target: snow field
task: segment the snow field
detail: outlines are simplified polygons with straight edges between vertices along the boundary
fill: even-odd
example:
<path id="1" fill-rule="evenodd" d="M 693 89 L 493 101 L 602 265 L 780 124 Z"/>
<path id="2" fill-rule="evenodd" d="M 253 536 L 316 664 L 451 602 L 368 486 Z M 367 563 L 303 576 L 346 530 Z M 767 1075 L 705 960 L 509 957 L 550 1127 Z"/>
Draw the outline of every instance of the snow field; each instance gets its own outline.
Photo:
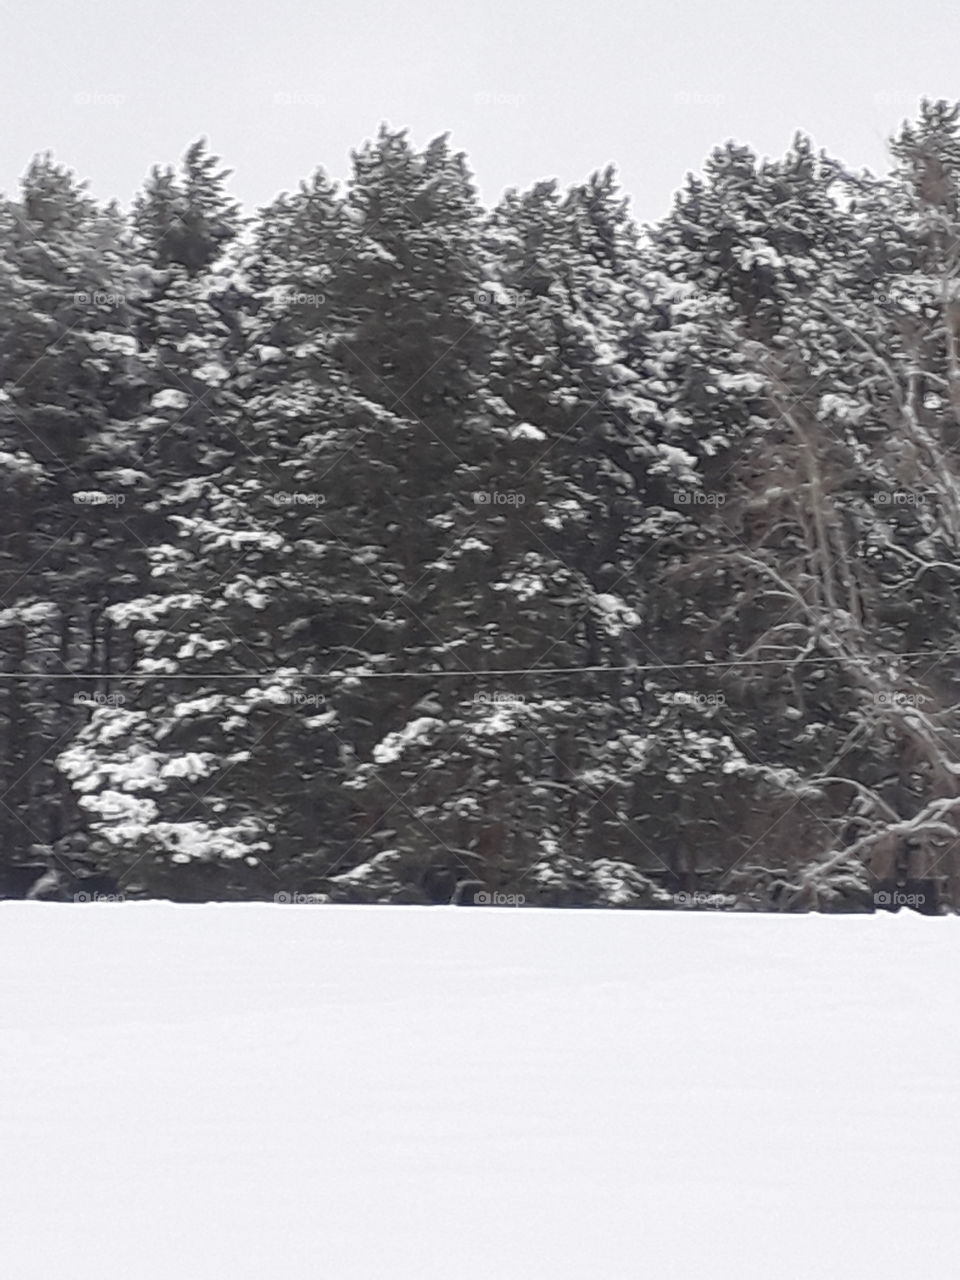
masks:
<path id="1" fill-rule="evenodd" d="M 64 905 L 0 902 L 0 1190 L 3 1274 L 9 1280 L 631 1280 L 956 1280 L 953 1229 L 960 1182 L 960 1048 L 956 920 L 912 917 L 774 917 L 728 914 L 285 906 Z"/>

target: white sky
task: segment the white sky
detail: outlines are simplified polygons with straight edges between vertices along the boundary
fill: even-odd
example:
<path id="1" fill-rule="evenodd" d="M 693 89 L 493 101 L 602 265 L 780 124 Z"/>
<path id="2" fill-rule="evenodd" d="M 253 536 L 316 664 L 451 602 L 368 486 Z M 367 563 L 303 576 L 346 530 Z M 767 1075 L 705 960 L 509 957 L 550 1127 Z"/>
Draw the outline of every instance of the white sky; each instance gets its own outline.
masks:
<path id="1" fill-rule="evenodd" d="M 191 140 L 204 133 L 236 173 L 233 190 L 248 206 L 264 203 L 321 164 L 337 177 L 347 172 L 349 150 L 375 132 L 380 120 L 409 128 L 418 144 L 447 129 L 469 157 L 485 201 L 495 200 L 503 189 L 553 175 L 569 183 L 614 160 L 640 220 L 660 217 L 686 171 L 698 168 L 713 146 L 730 137 L 780 155 L 798 127 L 851 166 L 884 167 L 886 137 L 922 96 L 960 98 L 960 4 L 950 0 L 650 0 L 200 0 L 5 0 L 0 28 L 0 189 L 10 192 L 34 152 L 48 148 L 89 179 L 95 194 L 129 200 L 152 163 L 176 161 Z"/>

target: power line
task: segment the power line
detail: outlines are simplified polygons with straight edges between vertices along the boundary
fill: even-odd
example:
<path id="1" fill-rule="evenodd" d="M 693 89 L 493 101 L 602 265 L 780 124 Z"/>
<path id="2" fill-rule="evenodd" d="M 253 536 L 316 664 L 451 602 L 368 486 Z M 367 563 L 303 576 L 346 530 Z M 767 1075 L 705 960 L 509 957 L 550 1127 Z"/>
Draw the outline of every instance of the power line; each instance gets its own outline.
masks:
<path id="1" fill-rule="evenodd" d="M 332 671 L 323 673 L 280 671 L 258 671 L 191 673 L 162 672 L 84 673 L 0 672 L 0 680 L 44 680 L 145 681 L 164 680 L 195 681 L 251 679 L 345 681 L 380 679 L 388 680 L 411 679 L 485 679 L 516 676 L 555 676 L 588 673 L 630 673 L 673 672 L 789 665 L 794 662 L 800 665 L 823 665 L 855 659 L 854 655 L 826 655 L 818 657 L 755 659 L 647 664 L 599 665 L 491 669 L 487 671 L 458 670 L 386 671 Z M 921 650 L 889 655 L 890 660 L 917 658 L 932 660 L 960 655 L 958 649 L 941 651 Z"/>

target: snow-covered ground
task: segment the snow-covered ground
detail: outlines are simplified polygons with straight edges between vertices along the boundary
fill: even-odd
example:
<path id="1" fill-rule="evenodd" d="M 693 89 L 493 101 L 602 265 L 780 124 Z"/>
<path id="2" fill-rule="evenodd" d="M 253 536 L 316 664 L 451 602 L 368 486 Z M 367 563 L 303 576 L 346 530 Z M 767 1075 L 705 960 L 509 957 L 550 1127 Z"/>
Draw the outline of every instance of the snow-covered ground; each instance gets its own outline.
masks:
<path id="1" fill-rule="evenodd" d="M 853 918 L 297 906 L 56 905 L 0 902 L 0 1274 L 8 1280 L 676 1280 L 955 1280 L 960 1273 L 955 1234 L 960 1206 L 960 922 L 903 915 Z"/>

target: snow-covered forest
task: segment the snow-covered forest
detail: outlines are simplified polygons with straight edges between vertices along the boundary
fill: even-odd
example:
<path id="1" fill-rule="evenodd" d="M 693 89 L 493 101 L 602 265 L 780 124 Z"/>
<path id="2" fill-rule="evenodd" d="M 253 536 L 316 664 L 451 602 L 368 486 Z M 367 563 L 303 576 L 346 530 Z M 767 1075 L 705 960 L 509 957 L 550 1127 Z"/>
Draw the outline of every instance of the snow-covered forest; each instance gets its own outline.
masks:
<path id="1" fill-rule="evenodd" d="M 465 158 L 442 136 L 423 149 L 389 128 L 357 151 L 344 188 L 319 171 L 251 218 L 229 197 L 223 161 L 198 141 L 176 168 L 154 168 L 130 212 L 96 203 L 58 159 L 37 157 L 16 196 L 0 203 L 0 896 L 98 896 L 443 903 L 465 878 L 529 905 L 867 911 L 908 905 L 932 913 L 960 905 L 960 458 L 960 107 L 936 101 L 893 136 L 888 174 L 851 173 L 799 134 L 783 159 L 765 160 L 733 142 L 716 149 L 658 226 L 636 227 L 610 169 L 566 191 L 547 181 L 482 208 Z"/>

